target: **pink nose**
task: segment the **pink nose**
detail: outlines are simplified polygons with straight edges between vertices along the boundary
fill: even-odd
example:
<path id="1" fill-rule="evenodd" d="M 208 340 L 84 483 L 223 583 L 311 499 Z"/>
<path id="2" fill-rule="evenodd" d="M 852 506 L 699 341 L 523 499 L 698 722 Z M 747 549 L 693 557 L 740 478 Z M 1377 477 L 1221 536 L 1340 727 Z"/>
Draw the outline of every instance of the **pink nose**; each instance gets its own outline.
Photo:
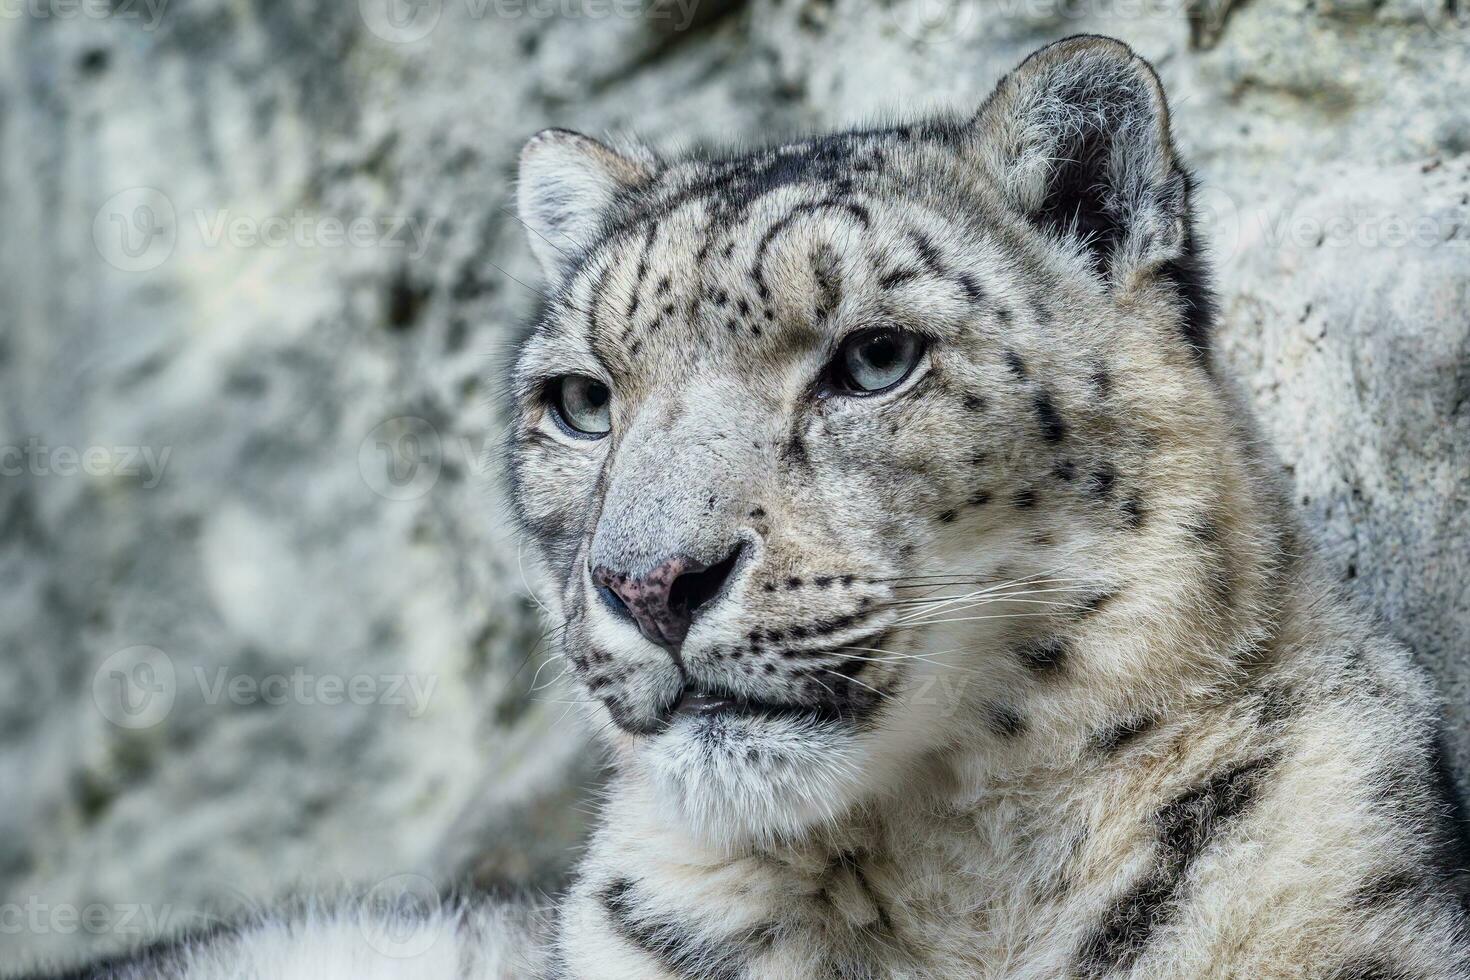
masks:
<path id="1" fill-rule="evenodd" d="M 734 566 L 740 550 L 737 546 L 727 558 L 713 565 L 705 565 L 686 556 L 677 556 L 665 560 L 638 579 L 602 566 L 593 569 L 592 577 L 607 604 L 620 614 L 632 619 L 646 638 L 662 646 L 677 650 L 682 644 L 696 615 L 716 598 Z"/>

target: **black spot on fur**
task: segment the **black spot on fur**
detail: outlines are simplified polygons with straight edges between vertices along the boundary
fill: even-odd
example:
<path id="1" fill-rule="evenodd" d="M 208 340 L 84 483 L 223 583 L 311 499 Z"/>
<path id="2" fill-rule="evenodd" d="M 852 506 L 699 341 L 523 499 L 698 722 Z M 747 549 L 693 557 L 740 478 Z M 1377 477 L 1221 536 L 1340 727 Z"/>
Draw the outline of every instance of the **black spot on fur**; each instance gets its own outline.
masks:
<path id="1" fill-rule="evenodd" d="M 1221 532 L 1219 523 L 1210 515 L 1203 515 L 1183 524 L 1184 530 L 1200 542 L 1211 545 L 1215 544 L 1220 540 Z"/>
<path id="2" fill-rule="evenodd" d="M 1007 366 L 1016 377 L 1025 380 L 1028 376 L 1028 371 L 1024 360 L 1020 355 L 1013 351 L 1006 351 L 1004 355 L 1005 362 Z"/>
<path id="3" fill-rule="evenodd" d="M 791 437 L 783 448 L 782 455 L 787 462 L 795 466 L 803 468 L 810 468 L 811 461 L 804 441 L 800 433 L 796 432 Z"/>
<path id="4" fill-rule="evenodd" d="M 1053 470 L 1053 474 L 1060 480 L 1066 482 L 1070 482 L 1075 478 L 1076 472 L 1076 466 L 1073 460 L 1069 459 L 1065 459 L 1058 462 Z"/>
<path id="5" fill-rule="evenodd" d="M 1421 974 L 1411 971 L 1375 954 L 1367 954 L 1344 963 L 1327 976 L 1327 980 L 1425 980 Z"/>
<path id="6" fill-rule="evenodd" d="M 915 279 L 921 275 L 920 270 L 909 268 L 903 268 L 884 274 L 879 281 L 880 288 L 887 290 L 895 288 Z"/>
<path id="7" fill-rule="evenodd" d="M 1012 495 L 1012 504 L 1016 509 L 1027 510 L 1034 508 L 1038 501 L 1038 495 L 1034 488 L 1028 486 L 1019 489 Z"/>
<path id="8" fill-rule="evenodd" d="M 979 507 L 987 505 L 991 501 L 992 495 L 987 491 L 979 490 L 972 493 L 968 499 L 967 504 L 972 507 Z"/>
<path id="9" fill-rule="evenodd" d="M 1369 879 L 1355 891 L 1349 902 L 1350 907 L 1356 911 L 1370 910 L 1392 905 L 1412 897 L 1420 901 L 1416 894 L 1426 887 L 1427 870 L 1417 867 L 1405 867 L 1382 873 Z"/>
<path id="10" fill-rule="evenodd" d="M 1081 615 L 1088 616 L 1095 614 L 1104 608 L 1119 595 L 1119 590 L 1104 590 L 1081 599 L 1082 606 Z"/>
<path id="11" fill-rule="evenodd" d="M 958 518 L 958 511 L 951 509 L 943 512 L 938 515 L 938 520 L 942 523 L 952 523 Z"/>
<path id="12" fill-rule="evenodd" d="M 972 393 L 964 395 L 963 404 L 965 408 L 971 411 L 983 411 L 987 407 L 987 403 L 984 397 L 978 394 Z"/>
<path id="13" fill-rule="evenodd" d="M 1070 646 L 1065 639 L 1049 639 L 1023 645 L 1017 651 L 1017 656 L 1022 665 L 1032 671 L 1045 674 L 1058 672 L 1062 670 L 1070 655 Z"/>
<path id="14" fill-rule="evenodd" d="M 1190 869 L 1197 858 L 1255 804 L 1261 782 L 1276 760 L 1267 756 L 1225 768 L 1169 802 L 1152 817 L 1158 836 L 1158 861 L 1110 906 L 1077 954 L 1077 972 L 1086 977 L 1099 977 L 1129 969 L 1143 953 L 1158 928 L 1171 920 Z"/>
<path id="15" fill-rule="evenodd" d="M 1089 376 L 1092 383 L 1102 397 L 1106 397 L 1111 393 L 1112 387 L 1112 379 L 1110 374 L 1104 367 L 1100 367 Z"/>
<path id="16" fill-rule="evenodd" d="M 1088 491 L 1095 496 L 1104 499 L 1111 495 L 1116 479 L 1116 470 L 1112 465 L 1104 463 L 1088 479 Z"/>
<path id="17" fill-rule="evenodd" d="M 841 304 L 842 292 L 838 274 L 838 262 L 835 254 L 830 247 L 824 246 L 816 251 L 811 258 L 811 264 L 817 284 L 817 297 L 815 311 L 816 320 L 826 320 L 837 308 Z"/>
<path id="18" fill-rule="evenodd" d="M 1279 728 L 1295 716 L 1298 704 L 1289 691 L 1273 686 L 1261 690 L 1255 700 L 1257 723 L 1263 728 Z"/>
<path id="19" fill-rule="evenodd" d="M 1135 491 L 1126 498 L 1120 507 L 1127 527 L 1132 530 L 1138 530 L 1145 524 L 1146 514 L 1139 492 Z"/>
<path id="20" fill-rule="evenodd" d="M 941 277 L 945 275 L 945 268 L 940 253 L 929 237 L 917 231 L 910 231 L 907 236 L 914 246 L 923 264 L 931 274 Z"/>
<path id="21" fill-rule="evenodd" d="M 984 291 L 977 281 L 967 273 L 957 273 L 954 278 L 956 282 L 965 294 L 967 299 L 972 302 L 980 302 L 984 297 Z"/>
<path id="22" fill-rule="evenodd" d="M 620 877 L 609 884 L 597 895 L 610 921 L 619 936 L 657 962 L 663 970 L 679 978 L 700 978 L 704 980 L 737 980 L 744 976 L 746 960 L 752 950 L 758 950 L 770 942 L 770 927 L 757 927 L 729 937 L 708 937 L 694 932 L 686 922 L 650 912 L 639 899 L 636 884 Z"/>
<path id="23" fill-rule="evenodd" d="M 1007 739 L 1019 737 L 1026 731 L 1026 725 L 1024 719 L 1012 708 L 1002 705 L 993 705 L 990 710 L 988 726 L 993 733 Z"/>
<path id="24" fill-rule="evenodd" d="M 1101 731 L 1093 739 L 1093 743 L 1099 751 L 1105 754 L 1111 754 L 1121 751 L 1141 736 L 1150 731 L 1157 725 L 1157 718 L 1141 715 L 1125 719 Z"/>
<path id="25" fill-rule="evenodd" d="M 1050 393 L 1044 389 L 1037 392 L 1034 399 L 1034 405 L 1040 422 L 1043 438 L 1050 443 L 1057 443 L 1063 440 L 1067 433 L 1067 426 L 1057 409 Z"/>

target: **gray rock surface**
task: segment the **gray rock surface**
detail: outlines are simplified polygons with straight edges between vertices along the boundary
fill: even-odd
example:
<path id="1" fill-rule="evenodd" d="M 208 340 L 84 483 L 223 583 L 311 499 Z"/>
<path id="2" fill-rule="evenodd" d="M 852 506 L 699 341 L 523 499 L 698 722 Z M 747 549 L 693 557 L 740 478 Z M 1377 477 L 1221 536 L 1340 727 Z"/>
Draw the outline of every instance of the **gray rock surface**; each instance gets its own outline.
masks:
<path id="1" fill-rule="evenodd" d="M 11 447 L 0 483 L 0 958 L 0 973 L 27 957 L 119 948 L 153 928 L 197 925 L 304 887 L 431 887 L 458 878 L 554 881 L 581 832 L 596 760 L 571 722 L 536 644 L 541 629 L 498 481 L 496 380 L 516 325 L 535 303 L 535 270 L 508 207 L 514 156 L 525 136 L 545 125 L 647 134 L 663 147 L 748 140 L 980 100 L 1003 71 L 1040 43 L 1084 30 L 1119 35 L 1156 63 L 1172 94 L 1177 138 L 1202 178 L 1224 301 L 1221 343 L 1297 483 L 1302 510 L 1344 577 L 1442 680 L 1458 773 L 1470 773 L 1470 316 L 1470 22 L 1451 0 L 1172 2 L 1133 0 L 653 0 L 205 1 L 90 5 L 52 0 L 8 8 L 0 23 L 0 446 Z"/>

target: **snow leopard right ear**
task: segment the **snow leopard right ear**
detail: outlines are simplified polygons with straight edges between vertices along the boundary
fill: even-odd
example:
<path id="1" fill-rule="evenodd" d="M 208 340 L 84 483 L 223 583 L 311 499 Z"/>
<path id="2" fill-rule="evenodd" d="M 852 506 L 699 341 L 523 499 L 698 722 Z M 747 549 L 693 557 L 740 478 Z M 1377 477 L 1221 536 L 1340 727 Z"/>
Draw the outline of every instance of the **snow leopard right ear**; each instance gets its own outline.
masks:
<path id="1" fill-rule="evenodd" d="M 559 285 L 579 263 L 584 253 L 592 245 L 618 196 L 650 178 L 653 160 L 645 153 L 621 152 L 587 136 L 562 129 L 546 129 L 533 136 L 519 153 L 518 212 L 528 231 L 529 243 L 549 282 Z"/>
<path id="2" fill-rule="evenodd" d="M 1001 80 L 974 120 L 975 148 L 1013 204 L 1037 227 L 1086 252 L 1104 276 L 1117 282 L 1135 273 L 1153 271 L 1191 252 L 1189 200 L 1190 179 L 1177 160 L 1170 133 L 1169 114 L 1162 86 L 1150 65 L 1119 40 L 1098 36 L 1075 36 L 1041 48 Z"/>

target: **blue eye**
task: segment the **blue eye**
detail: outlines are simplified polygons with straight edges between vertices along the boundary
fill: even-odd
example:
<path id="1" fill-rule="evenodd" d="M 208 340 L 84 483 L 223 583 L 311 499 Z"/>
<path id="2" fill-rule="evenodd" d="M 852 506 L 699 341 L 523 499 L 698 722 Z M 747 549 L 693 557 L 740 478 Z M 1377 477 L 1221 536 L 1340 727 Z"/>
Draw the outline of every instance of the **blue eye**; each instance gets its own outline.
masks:
<path id="1" fill-rule="evenodd" d="M 548 391 L 551 407 L 564 427 L 581 436 L 599 438 L 610 431 L 610 412 L 611 392 L 607 385 L 586 375 L 572 374 L 557 378 L 550 383 Z"/>
<path id="2" fill-rule="evenodd" d="M 834 364 L 834 379 L 846 393 L 861 395 L 875 394 L 892 388 L 907 378 L 924 352 L 924 341 L 917 335 L 896 329 L 881 328 L 861 332 L 846 341 L 839 351 Z"/>

